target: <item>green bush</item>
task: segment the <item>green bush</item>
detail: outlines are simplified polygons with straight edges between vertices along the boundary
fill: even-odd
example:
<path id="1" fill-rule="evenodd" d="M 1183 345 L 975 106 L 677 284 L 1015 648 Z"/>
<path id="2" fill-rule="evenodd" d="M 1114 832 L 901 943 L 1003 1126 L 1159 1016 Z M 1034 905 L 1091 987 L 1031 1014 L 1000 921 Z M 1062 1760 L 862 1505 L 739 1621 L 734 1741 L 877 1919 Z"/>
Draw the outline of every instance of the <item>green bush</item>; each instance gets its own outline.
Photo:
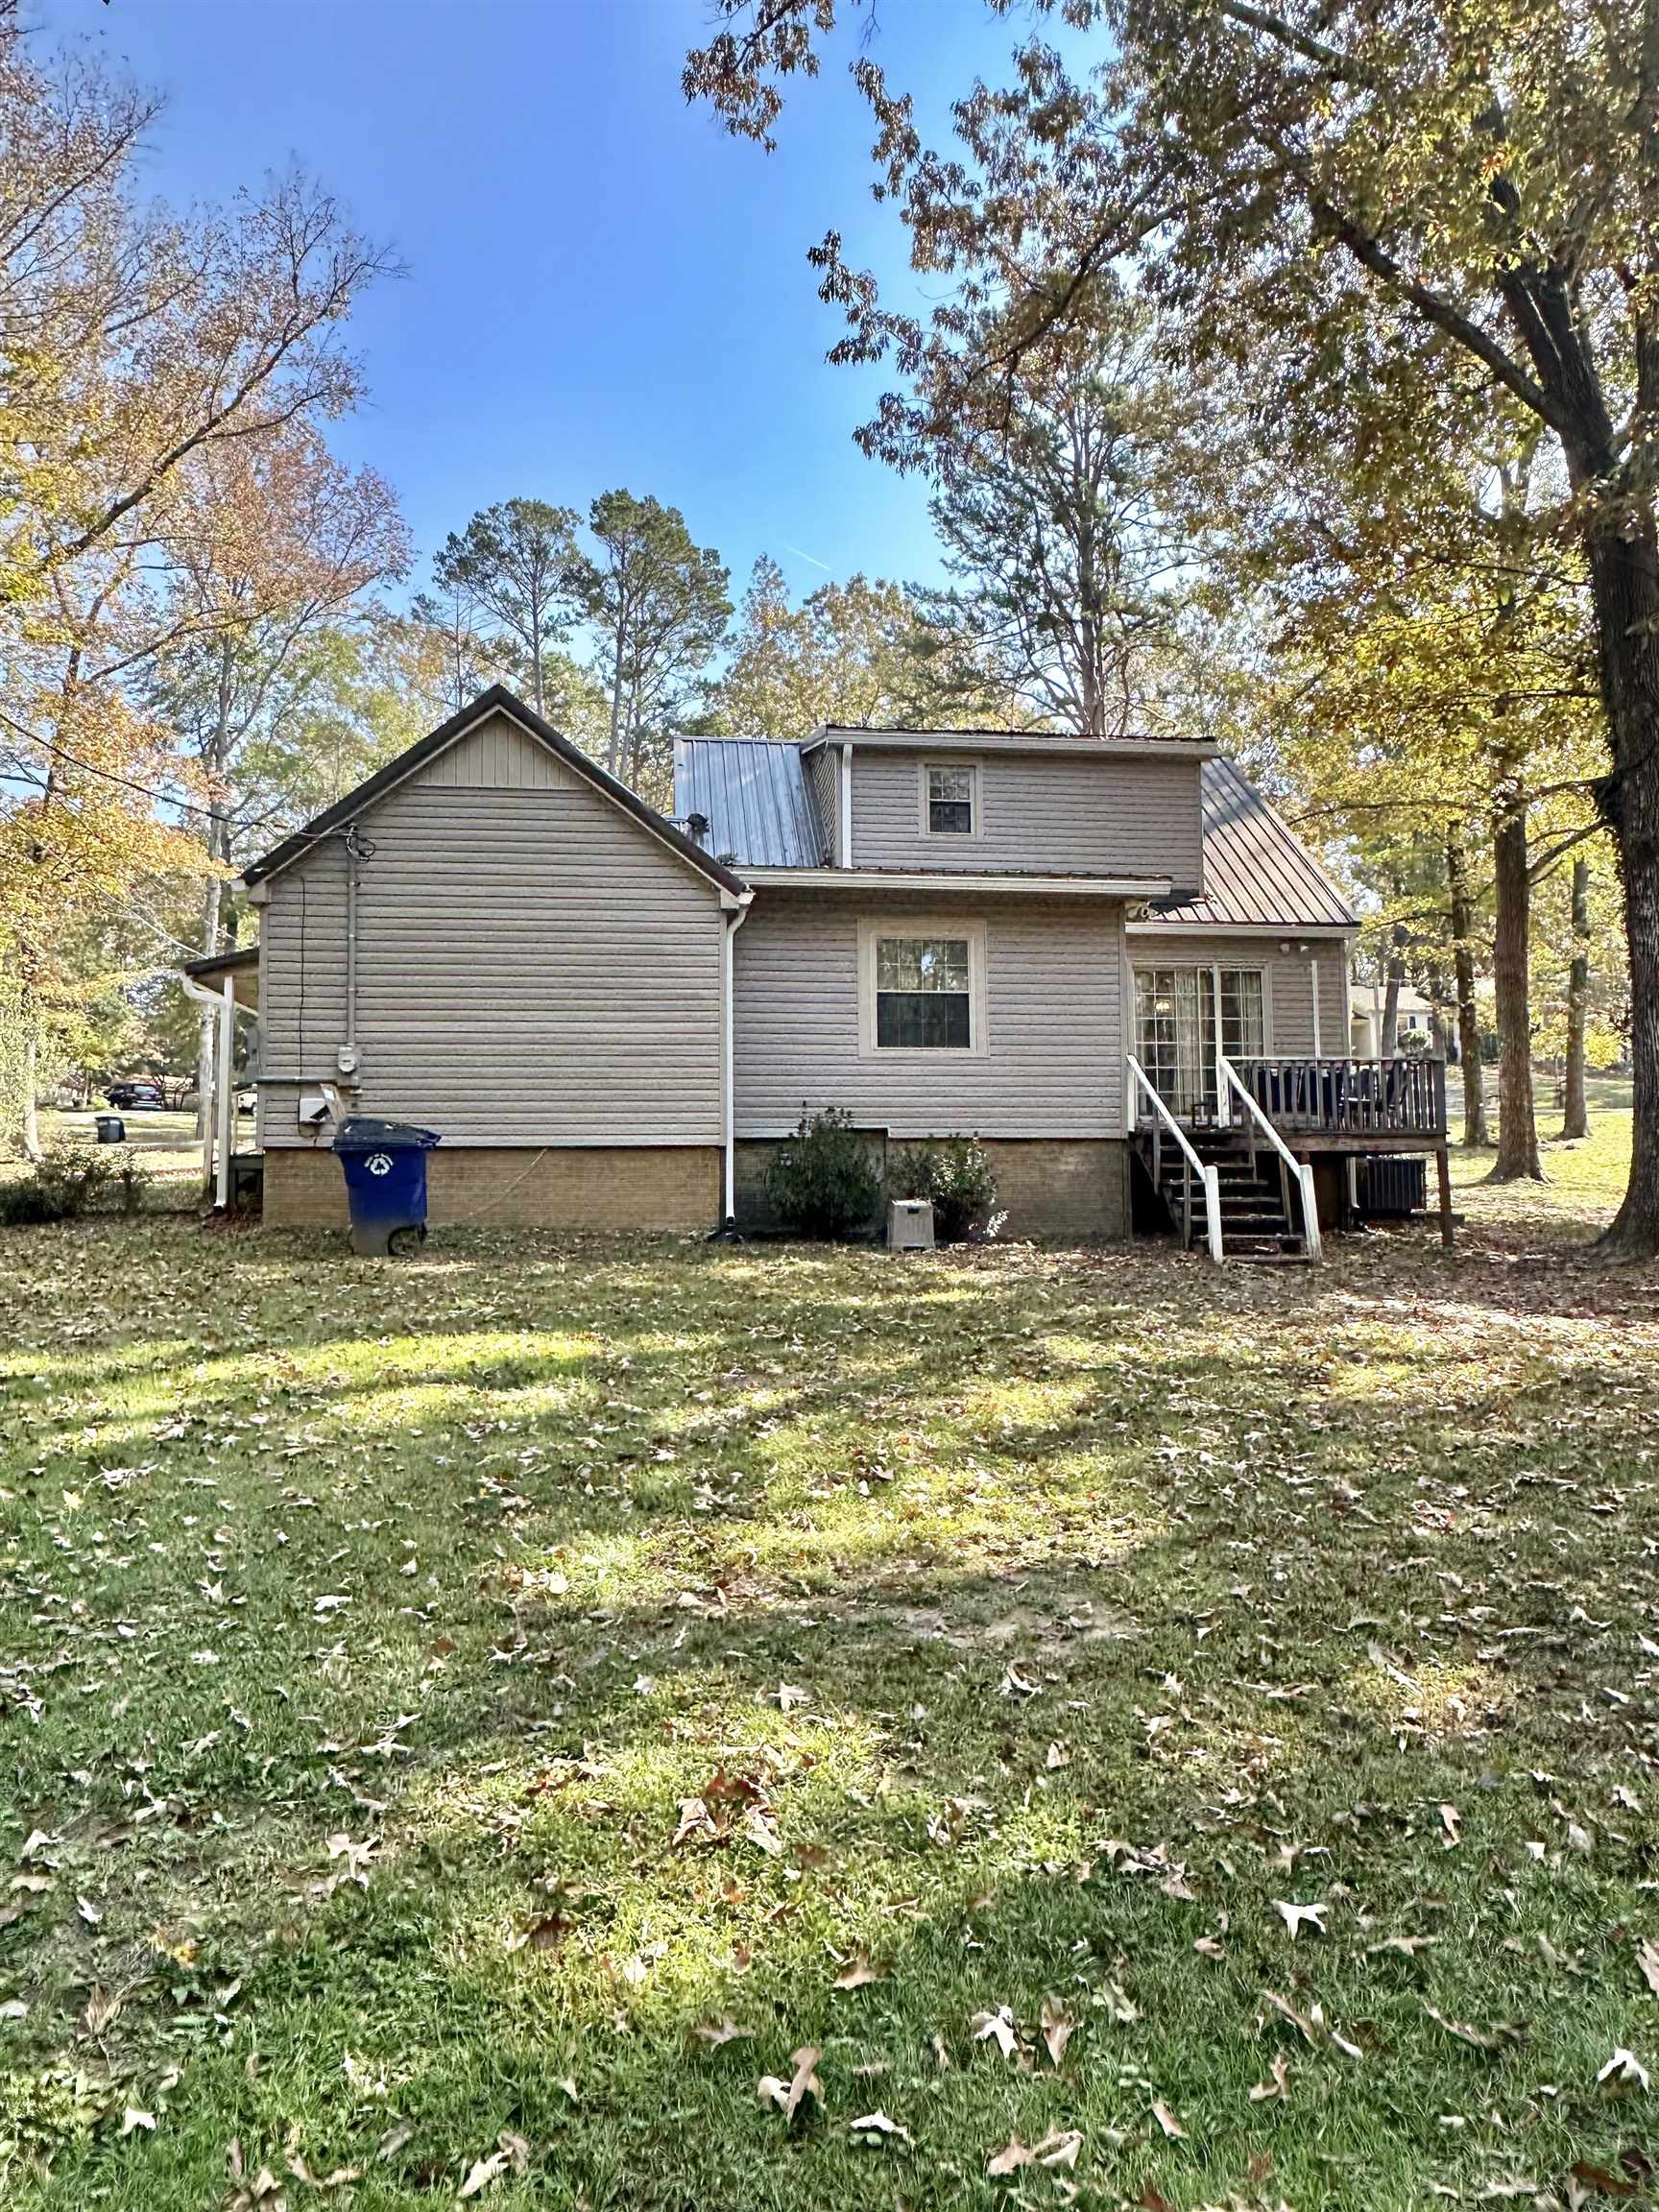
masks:
<path id="1" fill-rule="evenodd" d="M 79 1218 L 104 1206 L 129 1180 L 123 1160 L 112 1157 L 109 1151 L 64 1140 L 47 1148 L 44 1157 L 24 1179 L 0 1186 L 0 1224 L 14 1226 L 48 1223 Z"/>
<path id="2" fill-rule="evenodd" d="M 943 1243 L 958 1242 L 973 1237 L 995 1237 L 1004 1216 L 995 1214 L 996 1183 L 988 1157 L 976 1138 L 958 1137 L 914 1143 L 898 1153 L 889 1170 L 889 1190 L 895 1198 L 931 1200 L 936 1237 Z"/>
<path id="3" fill-rule="evenodd" d="M 881 1183 L 867 1147 L 846 1112 L 831 1108 L 812 1116 L 804 1110 L 795 1137 L 779 1147 L 768 1166 L 765 1186 L 772 1208 L 786 1225 L 813 1238 L 844 1238 L 869 1229 L 881 1200 Z"/>

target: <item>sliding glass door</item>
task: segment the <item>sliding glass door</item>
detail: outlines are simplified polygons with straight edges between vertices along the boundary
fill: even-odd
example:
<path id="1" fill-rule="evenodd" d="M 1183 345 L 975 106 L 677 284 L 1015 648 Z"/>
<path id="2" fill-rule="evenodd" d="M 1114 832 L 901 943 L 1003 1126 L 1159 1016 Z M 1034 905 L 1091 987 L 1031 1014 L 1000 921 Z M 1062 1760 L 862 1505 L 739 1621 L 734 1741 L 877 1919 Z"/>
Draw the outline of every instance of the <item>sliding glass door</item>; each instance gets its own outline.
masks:
<path id="1" fill-rule="evenodd" d="M 1136 969 L 1136 1028 L 1139 1057 L 1154 1086 L 1178 1116 L 1195 1118 L 1214 1118 L 1216 1106 L 1216 995 L 1219 987 L 1221 1045 L 1226 1057 L 1237 1062 L 1265 1055 L 1264 982 L 1262 970 L 1172 965 Z"/>

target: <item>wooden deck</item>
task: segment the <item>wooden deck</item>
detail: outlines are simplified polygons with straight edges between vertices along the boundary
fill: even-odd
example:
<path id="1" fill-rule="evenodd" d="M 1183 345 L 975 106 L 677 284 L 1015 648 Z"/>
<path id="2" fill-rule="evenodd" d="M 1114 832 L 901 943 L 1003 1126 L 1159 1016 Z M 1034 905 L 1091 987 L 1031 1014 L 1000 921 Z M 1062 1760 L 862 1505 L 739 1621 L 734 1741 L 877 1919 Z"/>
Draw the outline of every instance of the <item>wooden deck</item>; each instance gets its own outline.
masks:
<path id="1" fill-rule="evenodd" d="M 1304 1163 L 1319 1156 L 1388 1155 L 1433 1152 L 1436 1157 L 1439 1212 L 1443 1241 L 1450 1247 L 1453 1234 L 1445 1062 L 1399 1056 L 1385 1059 L 1264 1057 L 1234 1060 L 1231 1070 L 1290 1153 Z M 1216 1070 L 1216 1084 L 1199 1108 L 1176 1112 L 1176 1118 L 1212 1152 L 1238 1152 L 1254 1158 L 1267 1139 L 1245 1106 Z M 1137 1117 L 1137 1130 L 1156 1143 L 1156 1126 L 1144 1109 Z M 1231 1097 L 1231 1112 L 1216 1112 L 1215 1096 Z"/>

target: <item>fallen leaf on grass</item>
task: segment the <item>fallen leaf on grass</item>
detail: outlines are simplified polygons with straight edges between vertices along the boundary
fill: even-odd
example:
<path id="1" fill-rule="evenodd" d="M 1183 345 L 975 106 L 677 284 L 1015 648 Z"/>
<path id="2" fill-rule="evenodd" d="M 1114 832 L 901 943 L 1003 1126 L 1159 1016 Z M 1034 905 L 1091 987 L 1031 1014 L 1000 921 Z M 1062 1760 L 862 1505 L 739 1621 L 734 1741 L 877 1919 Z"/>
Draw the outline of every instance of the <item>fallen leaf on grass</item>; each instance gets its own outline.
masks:
<path id="1" fill-rule="evenodd" d="M 1075 2168 L 1083 2138 L 1080 2130 L 1051 2130 L 1035 2146 L 1026 2147 L 1017 2135 L 1000 2151 L 988 2159 L 987 2174 L 994 2177 L 1004 2177 L 1025 2167 L 1038 2166 L 1053 2169 L 1070 2169 Z"/>
<path id="2" fill-rule="evenodd" d="M 1040 2017 L 1043 2039 L 1052 2063 L 1057 2069 L 1061 2064 L 1075 2025 L 1056 1998 L 1045 1997 Z"/>
<path id="3" fill-rule="evenodd" d="M 699 1796 L 679 1800 L 679 1823 L 671 1840 L 671 1847 L 677 1848 L 693 1838 L 704 1839 L 717 1838 L 718 1832 L 705 1801 Z"/>
<path id="4" fill-rule="evenodd" d="M 384 2132 L 378 2144 L 378 2155 L 384 2160 L 394 2156 L 413 2139 L 416 2130 L 412 2122 L 397 2122 Z"/>
<path id="5" fill-rule="evenodd" d="M 1431 2004 L 1424 2002 L 1422 2008 L 1425 2015 L 1453 2036 L 1476 2049 L 1490 2052 L 1505 2041 L 1520 2041 L 1524 2032 L 1518 2023 L 1500 2022 L 1489 2031 L 1481 2031 L 1471 2024 L 1450 2018 Z"/>
<path id="6" fill-rule="evenodd" d="M 0 2020 L 21 2020 L 28 2016 L 29 2006 L 26 2001 L 16 1998 L 12 1998 L 0 2003 Z"/>
<path id="7" fill-rule="evenodd" d="M 1287 2063 L 1282 2055 L 1277 2055 L 1270 2060 L 1270 2079 L 1253 2084 L 1248 2092 L 1251 2103 L 1259 2103 L 1275 2100 L 1284 2101 L 1287 2100 Z"/>
<path id="8" fill-rule="evenodd" d="M 1272 1908 L 1284 1919 L 1292 1939 L 1296 1938 L 1303 1925 L 1309 1925 L 1321 1935 L 1325 1935 L 1324 1915 L 1330 1908 L 1325 1904 L 1302 1905 L 1275 1899 Z"/>
<path id="9" fill-rule="evenodd" d="M 995 2039 L 1005 2057 L 1014 2057 L 1019 2046 L 1018 2029 L 1010 2008 L 1004 2005 L 993 2010 L 987 2009 L 973 2014 L 970 2025 L 974 2040 Z"/>
<path id="10" fill-rule="evenodd" d="M 1171 2140 L 1187 2140 L 1188 2133 L 1166 2104 L 1160 2100 L 1154 2100 L 1152 2106 L 1152 2112 L 1165 2135 Z"/>
<path id="11" fill-rule="evenodd" d="M 154 2113 L 130 2105 L 125 2108 L 119 2135 L 124 2138 L 140 2128 L 153 2132 L 156 2125 Z"/>
<path id="12" fill-rule="evenodd" d="M 1586 2160 L 1577 2160 L 1569 2170 L 1570 2180 L 1575 2186 L 1570 2193 L 1570 2203 L 1581 2204 L 1590 2192 L 1620 2198 L 1628 2198 L 1637 2194 L 1638 2184 L 1632 2180 Z"/>
<path id="13" fill-rule="evenodd" d="M 805 2046 L 790 2054 L 794 2074 L 787 2082 L 775 2076 L 763 2076 L 757 2084 L 757 2099 L 763 2104 L 773 2104 L 791 2123 L 805 2100 L 810 2097 L 821 2105 L 823 2102 L 822 2085 L 814 2070 L 821 2053 L 817 2047 Z"/>
<path id="14" fill-rule="evenodd" d="M 1631 2052 L 1620 2046 L 1598 2073 L 1596 2079 L 1598 2087 L 1603 2097 L 1617 2099 L 1638 2092 L 1646 2092 L 1649 2085 L 1649 2077 L 1647 2070 Z"/>
<path id="15" fill-rule="evenodd" d="M 1050 1772 L 1061 1769 L 1070 1765 L 1071 1753 L 1069 1747 L 1059 1741 L 1053 1741 L 1048 1745 L 1046 1761 L 1046 1767 Z"/>
<path id="16" fill-rule="evenodd" d="M 726 2016 L 717 2020 L 707 2018 L 695 2024 L 691 2032 L 696 2040 L 710 2049 L 718 2049 L 735 2040 L 747 2038 L 750 2032 Z"/>
<path id="17" fill-rule="evenodd" d="M 808 1702 L 805 1691 L 786 1682 L 781 1684 L 777 1695 L 780 1708 L 784 1714 Z"/>
<path id="18" fill-rule="evenodd" d="M 480 2194 L 510 2169 L 516 2176 L 522 2176 L 528 2169 L 530 2148 L 526 2138 L 504 2129 L 498 2136 L 496 2150 L 474 2162 L 459 2190 L 459 2200 L 466 2200 Z"/>
<path id="19" fill-rule="evenodd" d="M 1659 1943 L 1650 1938 L 1639 1938 L 1637 1945 L 1638 1964 L 1649 1990 L 1659 1996 Z"/>
<path id="20" fill-rule="evenodd" d="M 1331 2047 L 1355 2059 L 1363 2056 L 1359 2047 L 1340 2033 L 1327 2021 L 1319 2001 L 1311 2002 L 1306 2014 L 1300 2012 L 1279 1994 L 1271 1991 L 1263 1991 L 1263 2002 L 1294 2025 L 1311 2048 Z"/>
<path id="21" fill-rule="evenodd" d="M 832 1989 L 845 1992 L 852 1991 L 887 1979 L 889 1971 L 887 1965 L 875 1963 L 860 1949 L 832 1983 Z"/>
<path id="22" fill-rule="evenodd" d="M 849 2122 L 850 2132 L 855 2136 L 873 2136 L 890 2138 L 909 2146 L 911 2139 L 909 2132 L 879 2109 Z"/>
<path id="23" fill-rule="evenodd" d="M 99 1984 L 94 1986 L 80 2016 L 82 2026 L 88 2034 L 98 2036 L 117 2016 L 121 2008 L 122 2000 L 119 1996 L 107 1993 Z"/>

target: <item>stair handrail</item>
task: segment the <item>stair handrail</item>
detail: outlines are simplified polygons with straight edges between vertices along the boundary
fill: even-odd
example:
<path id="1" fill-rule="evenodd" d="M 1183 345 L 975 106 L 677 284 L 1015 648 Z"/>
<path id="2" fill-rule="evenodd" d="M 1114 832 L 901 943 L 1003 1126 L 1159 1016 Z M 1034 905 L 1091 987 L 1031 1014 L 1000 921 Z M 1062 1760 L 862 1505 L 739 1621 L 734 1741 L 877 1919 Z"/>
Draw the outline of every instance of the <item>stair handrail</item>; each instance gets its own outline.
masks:
<path id="1" fill-rule="evenodd" d="M 1226 1056 L 1218 1056 L 1217 1064 L 1223 1082 L 1223 1096 L 1230 1087 L 1296 1180 L 1301 1201 L 1305 1244 L 1310 1262 L 1318 1262 L 1323 1259 L 1312 1167 L 1310 1164 L 1298 1161 L 1265 1112 Z"/>
<path id="2" fill-rule="evenodd" d="M 1218 1172 L 1215 1166 L 1205 1165 L 1135 1055 L 1126 1056 L 1132 1090 L 1137 1086 L 1174 1139 L 1191 1170 L 1196 1173 L 1205 1194 L 1207 1243 L 1210 1260 L 1219 1264 L 1223 1258 Z"/>

